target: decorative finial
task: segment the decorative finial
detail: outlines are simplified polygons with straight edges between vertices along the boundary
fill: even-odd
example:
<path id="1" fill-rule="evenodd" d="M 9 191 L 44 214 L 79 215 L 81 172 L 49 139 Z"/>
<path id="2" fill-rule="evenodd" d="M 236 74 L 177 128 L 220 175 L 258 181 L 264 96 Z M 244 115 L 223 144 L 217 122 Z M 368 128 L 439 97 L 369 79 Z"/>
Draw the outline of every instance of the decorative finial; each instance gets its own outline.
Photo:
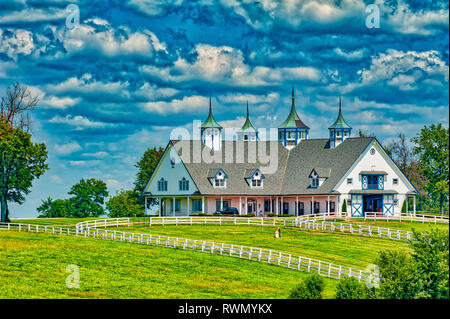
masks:
<path id="1" fill-rule="evenodd" d="M 211 114 L 212 111 L 212 106 L 211 97 L 210 95 L 209 104 L 209 108 Z"/>
<path id="2" fill-rule="evenodd" d="M 339 97 L 339 113 L 341 113 L 341 97 Z"/>
<path id="3" fill-rule="evenodd" d="M 247 101 L 247 118 L 249 115 L 249 110 L 248 103 L 248 99 Z"/>

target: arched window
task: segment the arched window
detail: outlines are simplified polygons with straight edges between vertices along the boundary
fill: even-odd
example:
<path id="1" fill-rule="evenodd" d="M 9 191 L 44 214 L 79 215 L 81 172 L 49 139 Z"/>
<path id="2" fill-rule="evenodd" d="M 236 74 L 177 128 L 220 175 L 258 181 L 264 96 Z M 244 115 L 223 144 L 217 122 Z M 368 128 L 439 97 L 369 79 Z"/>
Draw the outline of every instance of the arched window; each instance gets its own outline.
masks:
<path id="1" fill-rule="evenodd" d="M 182 191 L 188 191 L 189 189 L 189 181 L 185 178 L 183 177 L 179 182 L 179 190 Z"/>
<path id="2" fill-rule="evenodd" d="M 158 191 L 167 191 L 168 186 L 168 182 L 163 178 L 161 178 L 158 182 Z"/>

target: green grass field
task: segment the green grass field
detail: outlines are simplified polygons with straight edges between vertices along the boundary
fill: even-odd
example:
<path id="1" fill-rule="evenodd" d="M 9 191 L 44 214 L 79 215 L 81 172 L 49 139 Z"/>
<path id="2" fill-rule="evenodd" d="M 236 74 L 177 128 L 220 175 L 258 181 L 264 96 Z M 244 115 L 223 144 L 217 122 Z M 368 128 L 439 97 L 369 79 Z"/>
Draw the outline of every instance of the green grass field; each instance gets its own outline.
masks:
<path id="1" fill-rule="evenodd" d="M 0 230 L 0 298 L 286 298 L 289 292 L 306 274 L 281 267 L 229 257 L 196 252 L 123 243 L 59 235 L 29 233 Z M 65 285 L 66 276 L 65 269 L 68 264 L 77 264 L 80 268 L 80 289 L 68 289 Z M 333 299 L 336 280 L 326 279 L 324 297 Z"/>
<path id="2" fill-rule="evenodd" d="M 292 287 L 308 274 L 276 266 L 224 256 L 187 251 L 61 235 L 40 234 L 0 230 L 0 298 L 286 298 Z M 274 239 L 275 227 L 202 225 L 188 226 L 158 226 L 136 225 L 131 227 L 110 228 L 124 231 L 156 234 L 245 245 L 283 251 L 361 269 L 374 262 L 380 250 L 389 249 L 410 250 L 406 242 L 335 233 L 282 228 L 282 238 Z M 410 230 L 414 227 L 422 232 L 437 227 L 433 224 L 403 222 L 365 221 L 361 219 L 352 222 Z M 81 268 L 81 288 L 68 290 L 65 285 L 66 276 L 65 269 L 68 264 L 76 264 Z M 61 218 L 57 219 L 20 219 L 13 222 L 49 225 L 73 225 L 86 219 Z M 325 298 L 333 298 L 336 280 L 326 279 Z M 448 229 L 448 224 L 437 224 L 438 229 Z"/>
<path id="3" fill-rule="evenodd" d="M 158 226 L 136 225 L 132 227 L 111 228 L 125 231 L 157 234 L 170 236 L 236 244 L 277 250 L 292 253 L 333 263 L 363 269 L 368 265 L 374 262 L 379 250 L 386 249 L 393 249 L 410 250 L 406 242 L 383 239 L 327 232 L 308 231 L 289 228 L 281 228 L 282 238 L 274 239 L 274 233 L 276 228 L 265 226 L 224 226 L 208 225 Z"/>

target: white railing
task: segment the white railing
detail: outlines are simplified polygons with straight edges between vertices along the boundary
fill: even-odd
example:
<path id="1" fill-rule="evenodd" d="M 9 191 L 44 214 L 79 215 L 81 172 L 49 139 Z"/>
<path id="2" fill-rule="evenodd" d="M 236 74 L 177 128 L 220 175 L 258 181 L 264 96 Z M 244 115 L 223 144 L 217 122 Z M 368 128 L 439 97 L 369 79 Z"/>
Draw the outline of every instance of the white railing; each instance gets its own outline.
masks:
<path id="1" fill-rule="evenodd" d="M 222 255 L 266 263 L 300 271 L 311 272 L 315 272 L 322 276 L 335 279 L 340 279 L 346 277 L 356 277 L 358 281 L 362 281 L 369 277 L 369 273 L 365 271 L 349 267 L 301 256 L 268 249 L 208 241 L 148 234 L 126 232 L 114 230 L 87 228 L 66 228 L 54 226 L 23 224 L 9 224 L 0 224 L 0 228 L 11 230 L 34 232 L 41 233 L 41 232 L 64 235 L 71 235 L 123 242 L 189 250 L 206 253 Z"/>
<path id="2" fill-rule="evenodd" d="M 375 226 L 363 225 L 359 224 L 341 223 L 336 222 L 316 221 L 299 221 L 298 227 L 302 229 L 335 232 L 357 235 L 381 238 L 386 239 L 406 241 L 413 239 L 413 232 L 404 230 Z"/>
<path id="3" fill-rule="evenodd" d="M 449 223 L 449 217 L 447 216 L 438 215 L 408 214 L 403 214 L 396 216 L 378 216 L 377 213 L 365 213 L 365 217 L 358 217 L 360 218 L 378 220 L 384 220 L 388 221 L 391 220 L 403 222 L 403 221 L 407 222 L 408 221 L 412 222 L 433 223 L 435 224 L 440 223 Z"/>
<path id="4" fill-rule="evenodd" d="M 79 223 L 75 226 L 78 230 L 93 229 L 101 227 L 109 227 L 130 226 L 136 224 L 142 224 L 150 226 L 191 225 L 236 225 L 259 226 L 284 227 L 288 227 L 329 232 L 336 232 L 348 234 L 381 238 L 385 239 L 407 241 L 413 238 L 413 232 L 411 231 L 382 227 L 358 224 L 344 223 L 327 221 L 323 216 L 311 216 L 307 217 L 301 217 L 288 219 L 286 218 L 269 218 L 211 217 L 153 217 L 146 221 L 137 221 L 133 222 L 130 218 L 120 218 L 88 221 Z"/>

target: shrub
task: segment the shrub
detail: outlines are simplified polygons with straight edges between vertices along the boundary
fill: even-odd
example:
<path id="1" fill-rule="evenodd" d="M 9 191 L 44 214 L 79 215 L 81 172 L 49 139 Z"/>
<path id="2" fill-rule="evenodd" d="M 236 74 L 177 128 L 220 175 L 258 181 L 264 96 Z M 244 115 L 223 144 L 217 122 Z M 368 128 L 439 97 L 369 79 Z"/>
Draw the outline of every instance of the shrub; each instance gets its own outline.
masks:
<path id="1" fill-rule="evenodd" d="M 342 212 L 346 213 L 347 211 L 347 203 L 345 198 L 342 205 Z"/>
<path id="2" fill-rule="evenodd" d="M 366 299 L 366 291 L 365 286 L 361 283 L 354 277 L 348 277 L 339 281 L 336 287 L 336 299 Z"/>
<path id="3" fill-rule="evenodd" d="M 401 211 L 402 214 L 406 214 L 406 198 L 403 202 L 402 206 Z"/>
<path id="4" fill-rule="evenodd" d="M 291 291 L 289 295 L 289 299 L 322 299 L 322 294 L 325 284 L 324 279 L 315 272 L 307 277 Z"/>

